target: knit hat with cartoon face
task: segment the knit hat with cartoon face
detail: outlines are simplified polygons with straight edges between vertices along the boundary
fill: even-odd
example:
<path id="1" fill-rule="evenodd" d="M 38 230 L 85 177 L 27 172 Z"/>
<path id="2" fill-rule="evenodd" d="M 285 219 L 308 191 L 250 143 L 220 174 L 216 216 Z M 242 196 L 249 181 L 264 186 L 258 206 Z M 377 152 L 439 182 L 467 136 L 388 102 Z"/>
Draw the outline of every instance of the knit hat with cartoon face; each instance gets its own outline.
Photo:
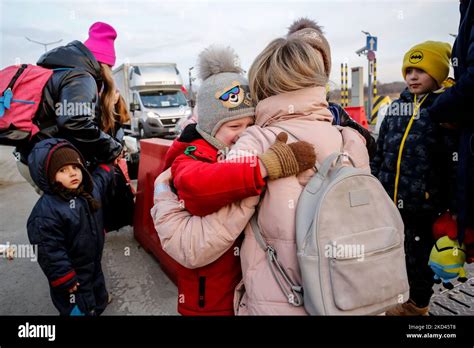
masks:
<path id="1" fill-rule="evenodd" d="M 449 67 L 451 55 L 451 46 L 449 43 L 433 41 L 427 41 L 411 47 L 403 58 L 402 73 L 405 79 L 407 68 L 417 68 L 422 70 L 431 76 L 437 83 L 439 87 L 447 77 L 449 73 Z"/>
<path id="2" fill-rule="evenodd" d="M 205 140 L 218 149 L 222 149 L 227 146 L 215 138 L 216 133 L 223 124 L 229 121 L 247 117 L 254 117 L 255 113 L 255 108 L 250 97 L 250 93 L 248 80 L 242 74 L 243 71 L 238 63 L 238 57 L 230 47 L 225 48 L 216 46 L 212 46 L 205 49 L 199 56 L 198 60 L 199 76 L 203 81 L 198 92 L 196 103 L 197 105 L 198 120 L 196 129 Z"/>
<path id="3" fill-rule="evenodd" d="M 304 41 L 308 43 L 321 54 L 324 64 L 326 77 L 327 75 L 328 79 L 331 71 L 331 53 L 329 43 L 325 37 L 321 27 L 314 21 L 307 18 L 299 18 L 298 20 L 294 21 L 288 29 L 287 38 L 296 37 L 300 38 Z"/>

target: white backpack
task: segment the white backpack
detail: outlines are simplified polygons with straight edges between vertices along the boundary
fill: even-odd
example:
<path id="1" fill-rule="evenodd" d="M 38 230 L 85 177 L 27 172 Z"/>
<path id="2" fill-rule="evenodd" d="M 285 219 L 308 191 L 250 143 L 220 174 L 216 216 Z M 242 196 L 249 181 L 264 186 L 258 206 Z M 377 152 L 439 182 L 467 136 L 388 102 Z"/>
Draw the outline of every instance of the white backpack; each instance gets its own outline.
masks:
<path id="1" fill-rule="evenodd" d="M 290 304 L 297 306 L 303 305 L 308 313 L 314 315 L 371 315 L 383 313 L 392 306 L 407 301 L 409 288 L 406 270 L 404 247 L 404 225 L 398 210 L 378 180 L 372 175 L 363 170 L 356 168 L 350 156 L 344 153 L 333 153 L 323 162 L 318 171 L 307 184 L 299 198 L 296 211 L 296 233 L 297 255 L 302 278 L 302 285 L 292 281 L 278 260 L 275 250 L 264 240 L 257 223 L 257 214 L 251 219 L 252 228 L 258 243 L 267 254 L 271 270 L 278 284 L 287 297 Z M 343 158 L 348 158 L 351 165 L 343 165 Z"/>

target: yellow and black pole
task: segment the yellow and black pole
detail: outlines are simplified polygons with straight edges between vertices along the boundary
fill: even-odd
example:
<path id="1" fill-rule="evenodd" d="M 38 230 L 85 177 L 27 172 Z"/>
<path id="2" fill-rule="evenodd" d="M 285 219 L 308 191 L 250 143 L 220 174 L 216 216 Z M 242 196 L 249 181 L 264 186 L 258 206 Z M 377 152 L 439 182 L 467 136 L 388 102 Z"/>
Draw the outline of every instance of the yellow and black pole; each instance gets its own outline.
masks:
<path id="1" fill-rule="evenodd" d="M 340 78 L 341 83 L 340 92 L 341 102 L 340 102 L 342 107 L 344 107 L 344 89 L 343 68 L 343 63 L 341 63 Z"/>
<path id="2" fill-rule="evenodd" d="M 341 63 L 341 105 L 342 107 L 346 107 L 348 106 L 347 97 L 348 93 L 347 80 L 347 64 Z"/>
<path id="3" fill-rule="evenodd" d="M 345 65 L 344 74 L 345 92 L 345 107 L 347 107 L 349 103 L 348 94 L 348 67 L 346 62 Z"/>
<path id="4" fill-rule="evenodd" d="M 377 60 L 378 59 L 374 58 L 374 69 L 373 80 L 373 99 L 375 102 L 375 100 L 377 96 Z"/>

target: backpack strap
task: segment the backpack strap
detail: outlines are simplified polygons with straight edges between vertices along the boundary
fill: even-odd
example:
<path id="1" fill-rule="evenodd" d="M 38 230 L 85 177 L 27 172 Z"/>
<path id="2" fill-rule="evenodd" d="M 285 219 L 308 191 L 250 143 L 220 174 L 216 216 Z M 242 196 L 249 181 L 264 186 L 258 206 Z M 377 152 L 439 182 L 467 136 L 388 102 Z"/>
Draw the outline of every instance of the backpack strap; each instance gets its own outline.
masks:
<path id="1" fill-rule="evenodd" d="M 320 167 L 319 172 L 320 176 L 321 174 L 324 179 L 327 176 L 332 166 L 334 161 L 336 161 L 336 165 L 338 164 L 342 164 L 342 162 L 346 157 L 352 165 L 354 167 L 356 167 L 355 163 L 349 154 L 348 154 L 344 152 L 334 152 L 326 158 Z"/>
<path id="2" fill-rule="evenodd" d="M 0 96 L 0 119 L 4 116 L 6 109 L 11 109 L 11 102 L 18 102 L 28 104 L 35 104 L 34 102 L 25 100 L 13 99 L 13 88 L 18 79 L 24 71 L 28 68 L 28 64 L 22 64 L 13 77 L 6 88 Z"/>
<path id="3" fill-rule="evenodd" d="M 0 97 L 0 118 L 4 116 L 5 112 L 5 109 L 11 109 L 11 102 L 16 102 L 26 104 L 35 104 L 35 102 L 26 100 L 14 99 L 13 96 L 13 88 L 18 79 L 28 67 L 28 64 L 22 64 L 17 71 Z M 57 68 L 52 70 L 53 72 L 60 71 L 65 71 L 74 70 L 74 68 Z"/>
<path id="4" fill-rule="evenodd" d="M 262 234 L 258 225 L 258 208 L 250 222 L 256 240 L 259 245 L 266 254 L 270 269 L 277 283 L 290 304 L 296 307 L 303 306 L 303 291 L 302 286 L 291 280 L 290 276 L 286 272 L 278 260 L 276 250 L 271 245 L 267 244 Z"/>
<path id="5" fill-rule="evenodd" d="M 50 69 L 54 72 L 63 71 L 78 70 L 80 69 L 72 68 L 56 68 L 54 69 Z"/>
<path id="6" fill-rule="evenodd" d="M 17 80 L 24 71 L 25 70 L 27 69 L 28 65 L 26 64 L 22 64 L 11 80 L 7 87 L 3 92 L 3 95 L 8 89 L 12 90 Z"/>

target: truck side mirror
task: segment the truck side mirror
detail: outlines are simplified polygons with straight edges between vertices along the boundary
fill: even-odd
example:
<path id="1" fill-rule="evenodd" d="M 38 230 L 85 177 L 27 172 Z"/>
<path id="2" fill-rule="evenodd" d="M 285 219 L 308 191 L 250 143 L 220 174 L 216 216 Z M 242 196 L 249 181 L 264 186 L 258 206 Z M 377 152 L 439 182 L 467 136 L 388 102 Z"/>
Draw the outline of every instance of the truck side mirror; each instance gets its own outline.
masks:
<path id="1" fill-rule="evenodd" d="M 130 103 L 130 111 L 132 112 L 140 110 L 140 105 L 137 103 Z"/>

